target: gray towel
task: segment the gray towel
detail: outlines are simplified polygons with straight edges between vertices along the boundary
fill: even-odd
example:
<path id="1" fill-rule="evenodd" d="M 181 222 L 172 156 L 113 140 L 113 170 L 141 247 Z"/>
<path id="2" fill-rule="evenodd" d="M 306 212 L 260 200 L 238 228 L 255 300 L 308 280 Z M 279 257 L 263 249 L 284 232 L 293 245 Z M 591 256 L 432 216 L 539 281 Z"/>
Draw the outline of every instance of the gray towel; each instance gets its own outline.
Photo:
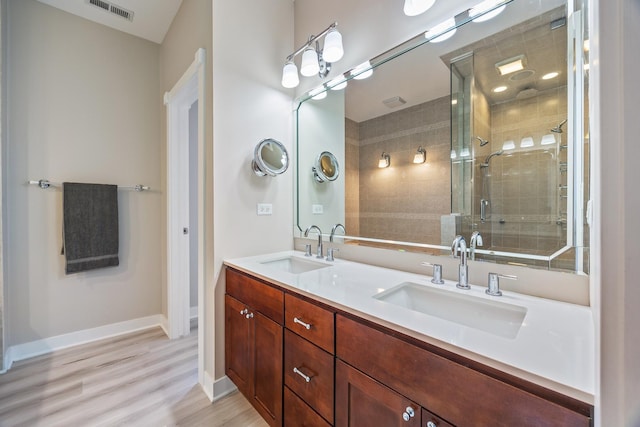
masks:
<path id="1" fill-rule="evenodd" d="M 113 185 L 70 183 L 64 182 L 63 187 L 63 250 L 66 260 L 66 274 L 74 273 L 94 269 L 119 265 L 118 251 L 119 245 L 117 186 Z"/>

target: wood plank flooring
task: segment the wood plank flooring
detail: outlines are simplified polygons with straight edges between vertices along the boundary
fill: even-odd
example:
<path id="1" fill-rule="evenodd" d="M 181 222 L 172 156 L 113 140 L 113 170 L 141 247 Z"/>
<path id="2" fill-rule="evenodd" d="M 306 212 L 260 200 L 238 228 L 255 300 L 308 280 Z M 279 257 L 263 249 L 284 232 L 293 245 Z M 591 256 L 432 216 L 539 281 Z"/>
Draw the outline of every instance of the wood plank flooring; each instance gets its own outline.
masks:
<path id="1" fill-rule="evenodd" d="M 193 328 L 189 337 L 170 341 L 159 327 L 56 352 L 16 363 L 6 374 L 0 376 L 0 426 L 66 426 L 193 426 L 262 427 L 267 425 L 241 394 L 235 393 L 211 404 L 197 382 L 197 329 Z"/>

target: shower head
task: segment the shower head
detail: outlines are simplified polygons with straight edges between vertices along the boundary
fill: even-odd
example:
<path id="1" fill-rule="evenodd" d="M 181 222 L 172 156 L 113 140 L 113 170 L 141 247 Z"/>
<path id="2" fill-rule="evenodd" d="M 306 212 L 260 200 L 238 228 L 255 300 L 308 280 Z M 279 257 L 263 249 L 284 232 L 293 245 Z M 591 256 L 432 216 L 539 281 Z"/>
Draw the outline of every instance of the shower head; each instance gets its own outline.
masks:
<path id="1" fill-rule="evenodd" d="M 486 158 L 484 163 L 480 164 L 480 167 L 483 168 L 488 168 L 490 160 L 495 156 L 499 156 L 503 154 L 504 151 L 501 149 L 491 154 Z"/>
<path id="2" fill-rule="evenodd" d="M 565 119 L 557 126 L 549 130 L 552 132 L 557 133 L 563 133 L 562 127 L 567 121 L 567 119 Z"/>
<path id="3" fill-rule="evenodd" d="M 481 147 L 484 146 L 489 143 L 489 141 L 480 137 L 481 136 L 475 136 L 475 139 L 478 139 L 480 141 L 480 145 Z"/>

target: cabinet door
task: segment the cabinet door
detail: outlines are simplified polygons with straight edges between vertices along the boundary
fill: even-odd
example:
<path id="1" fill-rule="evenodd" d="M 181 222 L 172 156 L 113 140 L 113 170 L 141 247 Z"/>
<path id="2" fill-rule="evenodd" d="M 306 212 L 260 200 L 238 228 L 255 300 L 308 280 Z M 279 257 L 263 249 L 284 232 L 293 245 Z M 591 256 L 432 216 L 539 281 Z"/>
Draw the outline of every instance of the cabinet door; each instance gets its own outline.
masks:
<path id="1" fill-rule="evenodd" d="M 282 369 L 283 357 L 283 327 L 258 312 L 254 312 L 252 320 L 254 328 L 254 346 L 253 350 L 254 370 L 253 405 L 271 426 L 281 426 L 283 409 L 283 373 Z"/>
<path id="2" fill-rule="evenodd" d="M 421 410 L 419 406 L 352 367 L 339 360 L 336 363 L 336 427 L 369 427 L 373 426 L 398 427 L 404 426 L 409 427 L 420 427 L 421 421 Z"/>
<path id="3" fill-rule="evenodd" d="M 252 340 L 252 321 L 246 317 L 249 311 L 244 304 L 226 294 L 225 299 L 225 350 L 226 372 L 227 375 L 245 396 L 250 396 L 251 394 L 253 363 Z"/>

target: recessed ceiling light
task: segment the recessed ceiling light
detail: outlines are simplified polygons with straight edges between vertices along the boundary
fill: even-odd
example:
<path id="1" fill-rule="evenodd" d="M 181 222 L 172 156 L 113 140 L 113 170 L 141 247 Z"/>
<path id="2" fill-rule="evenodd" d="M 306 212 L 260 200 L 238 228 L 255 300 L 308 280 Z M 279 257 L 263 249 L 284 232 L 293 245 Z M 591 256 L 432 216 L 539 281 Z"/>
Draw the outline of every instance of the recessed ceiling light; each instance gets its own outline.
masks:
<path id="1" fill-rule="evenodd" d="M 547 80 L 552 79 L 558 76 L 560 74 L 557 72 L 551 72 L 542 76 L 543 81 L 544 80 Z"/>
<path id="2" fill-rule="evenodd" d="M 526 65 L 526 59 L 525 55 L 518 55 L 518 56 L 507 59 L 499 62 L 495 64 L 496 69 L 500 75 L 504 75 L 519 71 L 524 69 Z"/>
<path id="3" fill-rule="evenodd" d="M 503 92 L 507 90 L 507 86 L 497 86 L 499 87 L 495 87 L 492 91 L 495 93 L 499 93 Z"/>
<path id="4" fill-rule="evenodd" d="M 506 5 L 501 6 L 496 8 L 497 5 L 503 1 L 501 0 L 485 0 L 473 7 L 469 11 L 469 15 L 472 19 L 472 21 L 477 23 L 486 21 L 491 19 L 501 13 L 505 9 Z"/>

